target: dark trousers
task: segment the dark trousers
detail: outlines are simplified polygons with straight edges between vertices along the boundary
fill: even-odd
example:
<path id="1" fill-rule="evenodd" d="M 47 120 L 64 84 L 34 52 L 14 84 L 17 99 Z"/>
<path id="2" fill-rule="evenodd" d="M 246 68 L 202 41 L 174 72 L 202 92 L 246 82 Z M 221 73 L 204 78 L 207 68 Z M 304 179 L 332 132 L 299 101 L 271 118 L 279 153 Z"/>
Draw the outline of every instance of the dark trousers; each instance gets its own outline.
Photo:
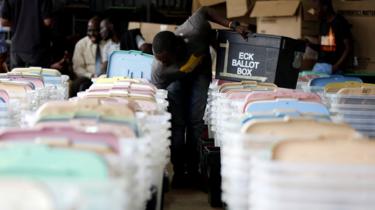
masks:
<path id="1" fill-rule="evenodd" d="M 92 84 L 92 83 L 91 79 L 84 77 L 79 77 L 72 81 L 70 89 L 69 97 L 76 97 L 78 92 L 81 92 L 87 90 Z"/>
<path id="2" fill-rule="evenodd" d="M 204 123 L 203 118 L 207 102 L 208 90 L 211 79 L 211 75 L 198 74 L 194 74 L 172 83 L 167 88 L 168 92 L 169 110 L 172 115 L 171 159 L 174 169 L 175 174 L 182 174 L 186 172 L 189 174 L 193 174 L 198 172 L 198 155 L 197 144 L 204 128 Z"/>
<path id="3" fill-rule="evenodd" d="M 44 52 L 28 53 L 12 52 L 10 55 L 10 63 L 11 69 L 19 67 L 21 68 L 24 67 L 28 67 L 33 66 L 38 67 L 49 68 L 51 64 L 51 58 L 48 52 L 46 51 Z"/>

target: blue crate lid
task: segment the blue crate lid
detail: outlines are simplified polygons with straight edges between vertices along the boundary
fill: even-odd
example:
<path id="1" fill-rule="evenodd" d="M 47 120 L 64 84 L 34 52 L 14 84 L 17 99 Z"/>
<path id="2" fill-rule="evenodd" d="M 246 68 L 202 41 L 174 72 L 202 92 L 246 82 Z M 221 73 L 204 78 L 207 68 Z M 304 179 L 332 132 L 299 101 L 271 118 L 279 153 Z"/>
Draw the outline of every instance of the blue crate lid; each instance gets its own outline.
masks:
<path id="1" fill-rule="evenodd" d="M 312 115 L 305 115 L 295 110 L 290 110 L 292 111 L 287 111 L 273 112 L 258 114 L 247 113 L 247 116 L 242 119 L 241 124 L 243 125 L 250 121 L 255 120 L 267 120 L 278 119 L 286 117 L 291 117 L 296 118 L 301 117 L 314 119 L 319 120 L 323 120 L 330 121 L 330 116 L 326 115 L 318 115 L 320 114 L 315 115 L 315 113 L 312 113 Z"/>
<path id="2" fill-rule="evenodd" d="M 114 51 L 110 56 L 107 71 L 107 75 L 110 79 L 110 77 L 116 77 L 120 76 L 122 77 L 137 78 L 141 78 L 149 80 L 151 79 L 152 64 L 153 60 L 153 55 L 145 54 L 139 51 Z"/>
<path id="3" fill-rule="evenodd" d="M 360 78 L 356 77 L 348 77 L 340 75 L 332 75 L 329 77 L 324 77 L 312 79 L 309 83 L 309 86 L 315 86 L 324 87 L 328 84 L 330 83 L 345 82 L 353 81 L 354 82 L 358 82 L 362 83 L 362 81 Z"/>
<path id="4" fill-rule="evenodd" d="M 250 113 L 255 112 L 264 112 L 271 111 L 276 109 L 289 110 L 294 110 L 300 113 L 305 114 L 312 114 L 329 116 L 330 114 L 327 108 L 322 104 L 314 102 L 308 102 L 300 101 L 292 99 L 276 99 L 278 100 L 270 101 L 259 101 L 252 103 L 247 107 L 246 112 Z"/>

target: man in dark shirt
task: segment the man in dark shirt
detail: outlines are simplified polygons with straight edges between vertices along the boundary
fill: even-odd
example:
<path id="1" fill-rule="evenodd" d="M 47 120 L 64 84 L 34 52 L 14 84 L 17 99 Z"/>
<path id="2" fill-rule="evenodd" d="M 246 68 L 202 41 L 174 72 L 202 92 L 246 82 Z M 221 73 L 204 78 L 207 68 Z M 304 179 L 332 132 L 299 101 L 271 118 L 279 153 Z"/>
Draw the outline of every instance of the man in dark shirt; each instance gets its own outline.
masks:
<path id="1" fill-rule="evenodd" d="M 196 183 L 198 175 L 198 157 L 197 144 L 198 140 L 201 136 L 204 126 L 203 117 L 207 101 L 208 88 L 212 77 L 211 66 L 211 59 L 209 49 L 210 43 L 212 43 L 212 30 L 209 21 L 213 21 L 226 27 L 229 27 L 245 36 L 247 35 L 247 28 L 242 26 L 236 21 L 231 22 L 221 17 L 213 10 L 207 7 L 202 7 L 193 14 L 188 20 L 178 27 L 175 33 L 166 31 L 158 33 L 153 40 L 153 50 L 155 57 L 153 65 L 151 82 L 159 88 L 168 89 L 169 110 L 172 115 L 172 119 L 171 158 L 174 169 L 174 176 L 172 182 L 172 187 L 183 187 L 188 183 Z"/>
<path id="2" fill-rule="evenodd" d="M 347 67 L 350 60 L 349 56 L 352 50 L 352 37 L 350 29 L 350 25 L 344 17 L 338 14 L 336 14 L 333 8 L 331 0 L 313 0 L 316 9 L 318 14 L 321 21 L 320 26 L 320 45 L 315 47 L 319 52 L 318 63 L 314 67 L 313 71 L 317 72 L 330 74 L 335 73 L 345 70 Z"/>
<path id="3" fill-rule="evenodd" d="M 52 23 L 51 19 L 52 5 L 51 0 L 4 0 L 2 5 L 1 18 L 1 22 L 3 26 L 10 26 L 13 34 L 11 49 L 11 68 L 20 67 L 34 66 L 49 67 L 50 61 L 48 52 L 50 47 L 49 27 L 51 27 Z"/>

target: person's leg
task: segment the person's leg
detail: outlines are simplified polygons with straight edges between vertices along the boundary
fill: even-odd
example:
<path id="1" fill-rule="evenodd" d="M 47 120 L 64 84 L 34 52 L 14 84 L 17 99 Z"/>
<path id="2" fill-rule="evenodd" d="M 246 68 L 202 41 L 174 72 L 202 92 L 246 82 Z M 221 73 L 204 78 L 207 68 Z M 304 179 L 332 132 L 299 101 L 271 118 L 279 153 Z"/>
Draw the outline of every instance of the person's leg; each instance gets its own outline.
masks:
<path id="1" fill-rule="evenodd" d="M 211 75 L 194 75 L 191 79 L 190 83 L 189 105 L 188 110 L 189 112 L 187 126 L 187 161 L 188 173 L 192 176 L 193 180 L 198 174 L 198 169 L 199 155 L 197 147 L 198 142 L 201 136 L 204 129 L 204 122 L 203 118 L 207 104 L 208 92 L 209 85 L 211 81 Z"/>
<path id="2" fill-rule="evenodd" d="M 171 159 L 173 166 L 174 172 L 174 176 L 172 184 L 172 187 L 177 187 L 182 184 L 182 180 L 185 175 L 185 137 L 186 125 L 184 109 L 186 103 L 184 98 L 185 94 L 185 90 L 184 85 L 182 81 L 176 81 L 167 87 L 168 93 L 168 97 L 169 105 L 168 109 L 172 116 L 171 125 L 172 123 L 171 150 Z"/>
<path id="3" fill-rule="evenodd" d="M 84 91 L 89 88 L 92 84 L 92 82 L 90 78 L 82 77 L 78 77 L 73 81 L 71 85 L 70 90 L 69 96 L 72 97 L 78 96 L 77 95 L 77 93 L 80 92 Z"/>

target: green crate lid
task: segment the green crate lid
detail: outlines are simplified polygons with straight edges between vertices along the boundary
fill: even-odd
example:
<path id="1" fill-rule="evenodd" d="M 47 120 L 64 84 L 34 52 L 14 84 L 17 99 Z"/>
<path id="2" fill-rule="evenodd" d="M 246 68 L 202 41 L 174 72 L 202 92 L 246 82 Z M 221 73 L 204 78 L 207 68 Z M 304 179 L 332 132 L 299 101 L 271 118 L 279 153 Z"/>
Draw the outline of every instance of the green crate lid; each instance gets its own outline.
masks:
<path id="1" fill-rule="evenodd" d="M 0 148 L 0 177 L 22 177 L 44 179 L 70 179 L 74 180 L 78 179 L 91 180 L 107 180 L 109 175 L 109 169 L 104 159 L 96 153 L 83 151 L 59 148 L 53 148 L 45 145 L 25 144 L 13 144 L 9 145 L 6 145 Z"/>

